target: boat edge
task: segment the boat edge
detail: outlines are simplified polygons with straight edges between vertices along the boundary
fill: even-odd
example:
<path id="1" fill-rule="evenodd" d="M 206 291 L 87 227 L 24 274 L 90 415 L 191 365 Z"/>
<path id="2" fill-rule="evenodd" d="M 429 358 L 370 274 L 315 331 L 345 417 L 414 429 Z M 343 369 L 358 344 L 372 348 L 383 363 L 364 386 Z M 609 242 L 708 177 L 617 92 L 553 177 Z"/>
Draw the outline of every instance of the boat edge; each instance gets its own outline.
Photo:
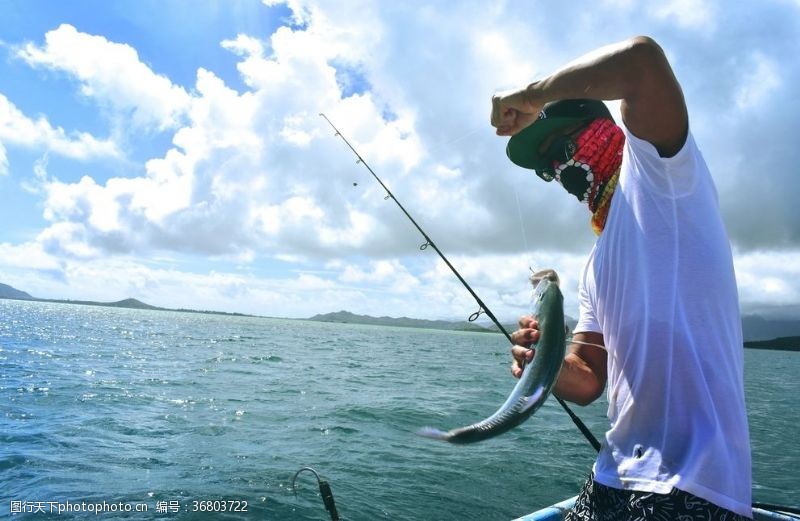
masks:
<path id="1" fill-rule="evenodd" d="M 512 521 L 561 521 L 567 512 L 574 506 L 577 496 L 575 496 L 537 511 L 515 519 Z M 800 517 L 789 514 L 785 514 L 778 511 L 762 509 L 764 508 L 753 508 L 753 521 L 797 521 Z"/>

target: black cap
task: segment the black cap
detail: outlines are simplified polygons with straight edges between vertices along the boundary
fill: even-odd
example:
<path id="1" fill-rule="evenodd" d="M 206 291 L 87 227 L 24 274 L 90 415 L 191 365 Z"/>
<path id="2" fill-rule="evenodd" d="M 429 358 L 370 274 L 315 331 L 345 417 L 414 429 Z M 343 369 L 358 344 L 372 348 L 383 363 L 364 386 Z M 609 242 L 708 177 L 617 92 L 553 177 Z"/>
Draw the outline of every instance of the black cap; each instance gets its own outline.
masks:
<path id="1" fill-rule="evenodd" d="M 512 162 L 522 167 L 539 171 L 552 167 L 540 153 L 539 148 L 542 142 L 553 133 L 577 123 L 602 118 L 614 120 L 606 106 L 601 100 L 583 99 L 570 99 L 553 102 L 546 104 L 536 120 L 530 125 L 510 138 L 507 147 L 507 155 Z"/>

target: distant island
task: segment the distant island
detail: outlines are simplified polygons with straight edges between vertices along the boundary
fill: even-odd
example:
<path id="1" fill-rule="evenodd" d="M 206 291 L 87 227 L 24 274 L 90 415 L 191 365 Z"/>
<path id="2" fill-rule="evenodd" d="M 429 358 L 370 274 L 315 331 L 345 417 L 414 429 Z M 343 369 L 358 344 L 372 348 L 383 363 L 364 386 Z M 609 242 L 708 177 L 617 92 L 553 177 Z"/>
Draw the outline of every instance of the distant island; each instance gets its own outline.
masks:
<path id="1" fill-rule="evenodd" d="M 435 320 L 417 319 L 405 317 L 395 318 L 386 316 L 378 317 L 356 314 L 343 310 L 336 312 L 315 315 L 307 319 L 311 321 L 370 325 L 400 327 L 421 328 L 443 330 L 450 330 L 474 332 L 500 332 L 495 328 L 489 328 L 467 321 L 455 321 Z M 503 325 L 509 331 L 513 331 L 517 326 Z"/>
<path id="2" fill-rule="evenodd" d="M 800 320 L 785 319 L 781 320 L 772 320 L 756 315 L 744 316 L 742 320 L 746 348 L 792 351 L 800 351 Z M 467 321 L 432 320 L 403 317 L 398 318 L 385 316 L 377 317 L 357 314 L 343 310 L 337 312 L 318 314 L 304 320 L 322 322 L 417 328 L 487 333 L 500 333 L 499 329 L 495 326 L 486 327 Z M 134 298 L 129 298 L 113 302 L 104 302 L 37 298 L 6 284 L 0 283 L 0 299 L 72 304 L 163 311 L 172 311 L 194 313 L 249 317 L 258 317 L 241 313 L 188 309 L 175 309 L 159 307 L 147 304 Z M 511 332 L 517 328 L 517 324 L 502 324 L 506 331 Z M 572 318 L 566 317 L 567 325 L 571 330 L 577 322 Z"/>
<path id="3" fill-rule="evenodd" d="M 495 327 L 485 327 L 468 322 L 455 322 L 439 320 L 426 320 L 403 317 L 395 318 L 385 316 L 381 317 L 374 317 L 367 315 L 360 315 L 345 311 L 315 315 L 306 320 L 326 322 L 370 325 L 435 329 L 493 333 L 501 332 Z M 745 348 L 795 351 L 800 351 L 800 336 L 787 336 L 764 340 L 753 340 L 744 342 Z M 509 333 L 517 329 L 516 324 L 502 324 Z M 570 329 L 574 328 L 576 321 L 567 316 L 567 324 Z M 793 324 L 796 330 L 800 331 L 800 321 Z M 765 320 L 761 317 L 755 317 L 760 325 Z M 748 317 L 742 320 L 745 326 L 748 322 Z"/>
<path id="4" fill-rule="evenodd" d="M 108 307 L 151 310 L 160 311 L 172 311 L 194 313 L 223 315 L 234 316 L 254 316 L 238 313 L 217 311 L 186 309 L 175 309 L 159 307 L 147 304 L 134 298 L 129 298 L 113 302 L 106 302 L 75 300 L 57 299 L 46 299 L 34 297 L 27 293 L 12 287 L 6 284 L 0 283 L 0 299 L 70 304 Z"/>
<path id="5" fill-rule="evenodd" d="M 315 315 L 307 319 L 311 321 L 386 326 L 420 328 L 488 333 L 501 333 L 496 325 L 484 326 L 472 322 L 464 321 L 431 320 L 402 317 L 396 318 L 387 316 L 377 317 L 356 314 L 344 310 L 336 312 Z M 505 330 L 510 333 L 519 328 L 516 323 L 501 324 Z M 568 326 L 572 328 L 577 322 L 570 317 L 565 317 Z"/>
<path id="6" fill-rule="evenodd" d="M 800 336 L 789 336 L 787 337 L 779 337 L 771 340 L 755 341 L 745 341 L 743 345 L 747 348 L 780 350 L 791 351 L 800 351 Z"/>

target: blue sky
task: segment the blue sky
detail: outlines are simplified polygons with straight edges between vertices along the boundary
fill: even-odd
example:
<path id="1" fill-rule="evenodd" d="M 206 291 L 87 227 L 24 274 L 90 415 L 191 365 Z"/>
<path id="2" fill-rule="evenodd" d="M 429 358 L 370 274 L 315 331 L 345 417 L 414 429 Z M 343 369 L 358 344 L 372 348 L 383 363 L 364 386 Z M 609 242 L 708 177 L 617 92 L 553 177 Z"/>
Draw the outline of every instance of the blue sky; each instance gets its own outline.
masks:
<path id="1" fill-rule="evenodd" d="M 664 47 L 686 94 L 692 129 L 713 173 L 733 247 L 743 311 L 795 313 L 800 309 L 800 217 L 797 137 L 800 125 L 796 87 L 800 78 L 800 3 L 796 0 L 753 2 L 600 0 L 592 2 L 370 2 L 149 0 L 145 1 L 0 2 L 0 260 L 0 280 L 39 297 L 108 300 L 135 297 L 156 305 L 299 317 L 345 309 L 364 314 L 459 319 L 475 310 L 470 297 L 432 252 L 419 252 L 420 236 L 317 114 L 326 112 L 499 317 L 510 320 L 527 311 L 527 267 L 554 267 L 564 278 L 567 312 L 574 314 L 576 278 L 594 239 L 587 216 L 572 198 L 508 163 L 504 156 L 505 139 L 496 137 L 488 123 L 491 93 L 542 77 L 586 51 L 639 34 L 651 35 Z"/>

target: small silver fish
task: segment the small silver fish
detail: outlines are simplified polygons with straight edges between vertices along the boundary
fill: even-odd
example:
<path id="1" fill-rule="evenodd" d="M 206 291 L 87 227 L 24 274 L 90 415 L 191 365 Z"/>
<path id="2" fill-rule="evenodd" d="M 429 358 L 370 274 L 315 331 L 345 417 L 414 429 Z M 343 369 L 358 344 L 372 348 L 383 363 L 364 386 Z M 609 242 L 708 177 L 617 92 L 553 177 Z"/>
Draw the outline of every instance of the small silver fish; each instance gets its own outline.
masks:
<path id="1" fill-rule="evenodd" d="M 419 435 L 458 444 L 472 443 L 488 439 L 503 433 L 525 421 L 546 401 L 558 377 L 565 354 L 565 325 L 563 309 L 563 296 L 558 286 L 559 280 L 555 270 L 543 270 L 533 274 L 530 279 L 534 287 L 532 299 L 532 312 L 538 317 L 540 336 L 535 346 L 534 360 L 525 367 L 522 375 L 509 396 L 503 404 L 494 414 L 479 422 L 445 432 L 428 426 L 418 431 Z"/>

